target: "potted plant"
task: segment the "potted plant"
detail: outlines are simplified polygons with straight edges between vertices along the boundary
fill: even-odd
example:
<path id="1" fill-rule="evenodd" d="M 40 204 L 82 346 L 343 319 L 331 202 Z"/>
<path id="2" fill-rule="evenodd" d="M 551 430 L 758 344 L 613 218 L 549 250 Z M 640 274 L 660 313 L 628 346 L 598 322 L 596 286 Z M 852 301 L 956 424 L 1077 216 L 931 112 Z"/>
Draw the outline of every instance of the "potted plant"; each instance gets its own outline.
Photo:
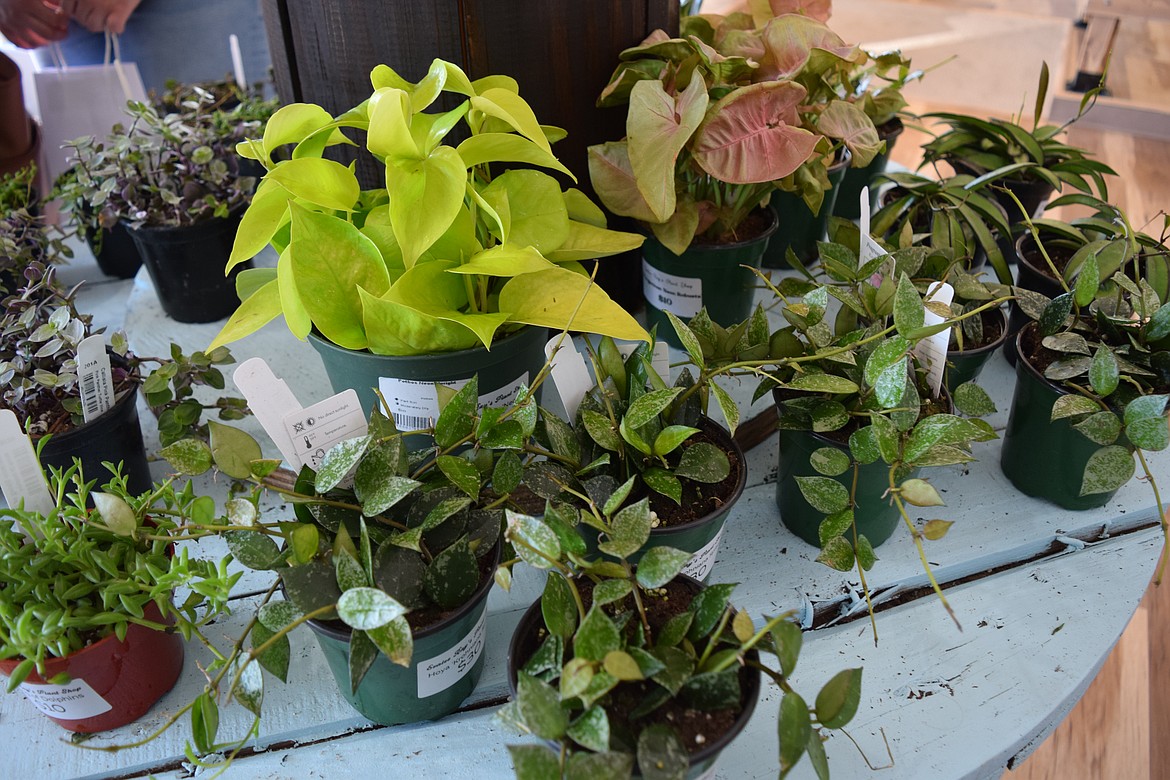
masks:
<path id="1" fill-rule="evenodd" d="M 230 114 L 195 109 L 163 115 L 147 104 L 131 101 L 127 108 L 129 124 L 116 126 L 104 142 L 88 136 L 69 143 L 73 167 L 58 184 L 59 195 L 73 210 L 81 226 L 95 237 L 95 253 L 101 258 L 107 248 L 99 230 L 111 231 L 123 222 L 145 263 L 166 314 L 179 322 L 208 322 L 223 319 L 239 305 L 232 281 L 226 280 L 223 273 L 242 211 L 250 201 L 256 179 L 243 173 L 232 147 L 259 123 L 235 121 Z M 117 275 L 132 275 L 133 258 L 123 258 L 109 268 Z M 109 235 L 111 252 L 118 250 L 117 236 Z"/>
<path id="2" fill-rule="evenodd" d="M 26 283 L 25 269 L 34 264 L 45 266 L 62 262 L 73 255 L 66 241 L 66 236 L 35 213 L 37 204 L 31 189 L 36 170 L 30 167 L 16 174 L 0 178 L 0 208 L 4 209 L 0 221 L 0 308 L 6 297 L 18 291 Z"/>
<path id="3" fill-rule="evenodd" d="M 373 69 L 371 98 L 337 118 L 309 103 L 283 107 L 268 124 L 263 137 L 241 142 L 239 151 L 268 168 L 233 246 L 229 269 L 271 244 L 281 257 L 278 266 L 217 335 L 214 346 L 242 338 L 281 314 L 296 338 L 307 339 L 321 355 L 336 390 L 354 387 L 368 410 L 378 387 L 402 431 L 428 427 L 438 412 L 432 382 L 464 380 L 478 372 L 486 402 L 532 381 L 543 362 L 544 328 L 566 326 L 632 340 L 646 337 L 641 327 L 583 274 L 579 261 L 627 251 L 641 243 L 639 236 L 607 230 L 602 212 L 576 189 L 565 190 L 541 168 L 568 174 L 552 153 L 550 143 L 561 131 L 540 125 L 512 79 L 494 75 L 473 82 L 457 67 L 437 59 L 425 78 L 413 85 L 384 65 Z M 323 156 L 327 147 L 353 143 L 345 133 L 365 133 L 357 152 L 371 155 L 386 172 L 385 187 L 362 191 L 352 170 Z M 443 93 L 459 101 L 446 113 L 427 111 Z M 273 153 L 294 144 L 291 159 L 273 162 Z M 467 137 L 456 146 L 442 142 L 458 130 Z M 534 168 L 501 172 L 501 167 L 519 162 Z"/>
<path id="4" fill-rule="evenodd" d="M 1044 63 L 1041 70 L 1030 130 L 1022 124 L 1023 117 L 1008 119 L 985 119 L 957 113 L 931 113 L 922 118 L 939 120 L 949 128 L 923 147 L 925 163 L 949 162 L 959 173 L 966 173 L 992 182 L 1015 195 L 1019 204 L 1005 196 L 999 200 L 1015 224 L 1021 208 L 1027 217 L 1036 217 L 1053 191 L 1062 192 L 1065 185 L 1085 193 L 1095 193 L 1103 199 L 1108 197 L 1105 175 L 1117 175 L 1108 165 L 1092 158 L 1086 150 L 1067 144 L 1060 136 L 1091 108 L 1104 83 L 1085 93 L 1076 116 L 1059 126 L 1041 124 L 1049 77 L 1048 66 Z"/>
<path id="5" fill-rule="evenodd" d="M 256 618 L 211 670 L 197 707 L 213 713 L 231 697 L 242 699 L 259 718 L 263 684 L 260 667 L 284 681 L 290 665 L 288 632 L 305 623 L 312 628 L 344 698 L 365 717 L 386 725 L 438 718 L 453 711 L 474 689 L 483 664 L 486 599 L 501 552 L 503 512 L 522 478 L 517 452 L 538 421 L 535 397 L 526 388 L 509 407 L 479 408 L 475 377 L 464 388 L 444 395 L 444 407 L 431 431 L 437 446 L 424 457 L 412 457 L 391 419 L 373 411 L 366 434 L 338 443 L 327 452 L 316 470 L 304 466 L 299 475 L 277 471 L 280 461 L 262 459 L 260 445 L 247 434 L 217 425 L 211 446 L 190 438 L 167 447 L 162 453 L 181 473 L 202 473 L 213 465 L 230 477 L 253 482 L 255 491 L 240 500 L 235 525 L 222 533 L 236 560 L 253 569 L 275 572 L 279 580 L 258 604 Z M 297 519 L 269 520 L 258 515 L 257 502 L 265 491 L 290 500 Z M 194 741 L 202 754 L 216 743 L 216 719 L 204 718 Z"/>
<path id="6" fill-rule="evenodd" d="M 193 387 L 203 385 L 222 390 L 225 381 L 216 366 L 233 362 L 227 349 L 186 356 L 173 344 L 171 357 L 140 357 L 129 352 L 124 334 L 113 333 L 106 350 L 110 359 L 108 400 L 98 386 L 105 381 L 100 368 L 89 374 L 80 363 L 80 346 L 86 339 L 102 332 L 91 327 L 91 316 L 78 313 L 74 299 L 77 289 L 65 290 L 56 285 L 55 270 L 34 262 L 25 271 L 27 282 L 17 295 L 6 298 L 0 318 L 0 408 L 14 411 L 22 428 L 37 441 L 43 463 L 65 469 L 77 458 L 90 475 L 106 474 L 103 463 L 121 464 L 130 491 L 145 492 L 152 482 L 138 417 L 138 388 L 143 388 L 148 404 L 159 418 L 159 431 L 164 444 L 191 433 L 206 435 L 201 419 L 205 407 L 217 409 L 222 419 L 241 419 L 247 411 L 241 399 L 221 397 L 206 405 L 193 397 Z M 156 367 L 147 374 L 149 363 Z"/>
<path id="7" fill-rule="evenodd" d="M 116 474 L 97 492 L 78 464 L 53 471 L 48 484 L 51 510 L 44 513 L 18 507 L 0 508 L 0 672 L 8 677 L 8 692 L 19 690 L 40 710 L 67 730 L 89 733 L 111 729 L 137 720 L 173 686 L 183 667 L 184 641 L 227 610 L 229 591 L 240 575 L 226 571 L 228 560 L 202 560 L 177 547 L 179 540 L 190 538 L 189 521 L 206 511 L 210 497 L 196 497 L 189 486 L 177 490 L 171 480 L 149 486 L 141 495 L 129 488 L 126 477 Z M 189 591 L 181 604 L 173 601 L 176 588 Z"/>
<path id="8" fill-rule="evenodd" d="M 784 691 L 779 708 L 779 768 L 783 778 L 806 752 L 820 777 L 829 776 L 820 729 L 840 729 L 852 719 L 860 702 L 861 669 L 844 669 L 823 686 L 812 709 L 790 685 L 801 643 L 801 632 L 789 613 L 757 621 L 728 603 L 735 585 L 704 586 L 680 573 L 690 555 L 667 546 L 649 549 L 636 567 L 622 551 L 599 561 L 580 555 L 584 539 L 550 507 L 542 519 L 508 512 L 507 536 L 521 561 L 548 572 L 543 595 L 521 618 L 509 647 L 508 672 L 514 700 L 499 710 L 498 720 L 547 743 L 509 746 L 517 778 L 606 777 L 694 777 L 713 772 L 715 760 L 752 716 L 764 673 Z M 619 510 L 616 498 L 600 506 L 590 500 L 581 512 L 580 524 L 596 524 L 615 540 L 636 529 L 641 536 L 650 532 L 652 514 L 645 499 Z M 777 657 L 773 665 L 762 662 L 764 653 Z"/>
<path id="9" fill-rule="evenodd" d="M 638 220 L 655 238 L 645 244 L 643 270 L 650 325 L 657 325 L 675 345 L 666 312 L 689 319 L 705 306 L 713 320 L 726 325 L 749 315 L 756 279 L 749 268 L 758 266 L 778 221 L 763 207 L 777 186 L 813 191 L 803 183 L 824 169 L 823 157 L 835 148 L 832 139 L 848 124 L 846 144 L 856 145 L 859 160 L 867 163 L 877 150 L 876 136 L 865 138 L 860 126 L 870 122 L 857 106 L 830 109 L 809 92 L 821 74 L 807 67 L 813 45 L 831 48 L 835 55 L 847 49 L 826 43 L 833 34 L 820 23 L 801 15 L 781 15 L 757 26 L 749 14 L 684 19 L 681 38 L 672 38 L 660 30 L 621 55 L 622 61 L 598 101 L 599 107 L 627 104 L 626 139 L 589 147 L 591 181 L 603 203 L 612 212 Z M 840 56 L 856 59 L 855 49 Z"/>
<path id="10" fill-rule="evenodd" d="M 1076 252 L 1077 268 L 1058 267 L 1058 242 L 1049 242 L 1032 220 L 1026 220 L 1028 231 L 1062 291 L 1054 297 L 1018 289 L 1020 307 L 1033 321 L 1017 335 L 1017 383 L 1001 456 L 1003 472 L 1021 491 L 1075 510 L 1104 505 L 1134 474 L 1134 454 L 1157 493 L 1144 453 L 1165 449 L 1169 442 L 1165 411 L 1167 397 L 1166 348 L 1170 310 L 1161 294 L 1144 277 L 1145 268 L 1166 268 L 1166 235 L 1156 242 L 1162 249 L 1152 252 L 1139 241 L 1124 215 L 1118 211 L 1118 238 L 1095 245 L 1090 251 Z"/>
<path id="11" fill-rule="evenodd" d="M 705 582 L 713 567 L 725 524 L 746 485 L 747 460 L 729 432 L 707 417 L 700 396 L 711 390 L 697 386 L 685 370 L 673 387 L 668 387 L 647 359 L 653 347 L 642 343 L 624 361 L 612 339 L 602 338 L 598 350 L 589 349 L 595 381 L 576 410 L 572 426 L 542 408 L 539 441 L 531 451 L 544 458 L 527 464 L 524 483 L 542 499 L 581 503 L 587 497 L 600 505 L 616 499 L 618 507 L 646 499 L 654 520 L 648 534 L 598 540 L 599 528 L 581 528 L 591 550 L 610 554 L 617 550 L 635 564 L 646 549 L 665 545 L 694 555 L 683 572 Z M 728 415 L 734 426 L 738 415 Z"/>

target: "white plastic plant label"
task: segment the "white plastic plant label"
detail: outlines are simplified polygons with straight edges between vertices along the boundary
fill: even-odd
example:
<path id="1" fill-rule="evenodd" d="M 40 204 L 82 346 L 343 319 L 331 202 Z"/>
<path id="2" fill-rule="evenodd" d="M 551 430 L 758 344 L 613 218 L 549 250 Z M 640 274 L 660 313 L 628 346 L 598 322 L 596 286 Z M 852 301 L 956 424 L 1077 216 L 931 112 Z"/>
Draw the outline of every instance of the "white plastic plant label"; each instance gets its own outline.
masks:
<path id="1" fill-rule="evenodd" d="M 430 659 L 420 661 L 417 665 L 417 694 L 420 699 L 440 693 L 455 684 L 468 673 L 482 654 L 484 648 L 486 635 L 486 610 L 470 632 L 454 646 L 447 651 Z"/>
<path id="2" fill-rule="evenodd" d="M 112 709 L 112 705 L 83 680 L 75 679 L 65 685 L 49 685 L 22 683 L 18 688 L 33 706 L 41 712 L 51 717 L 66 720 L 80 720 L 100 715 Z"/>
<path id="3" fill-rule="evenodd" d="M 938 398 L 942 384 L 944 371 L 947 358 L 950 334 L 949 328 L 920 341 L 914 348 L 914 353 L 922 364 L 926 366 L 928 371 L 927 379 L 933 395 Z M 950 305 L 953 299 L 954 288 L 946 282 L 934 282 L 929 286 L 924 300 Z M 943 322 L 945 319 L 927 308 L 925 312 L 924 326 L 929 326 Z"/>
<path id="4" fill-rule="evenodd" d="M 651 366 L 659 376 L 669 384 L 671 372 L 670 365 L 670 347 L 668 343 L 660 339 L 654 343 L 654 350 L 651 357 Z M 615 342 L 622 359 L 627 360 L 637 347 L 645 343 L 638 341 Z"/>
<path id="5" fill-rule="evenodd" d="M 14 413 L 10 410 L 0 410 L 0 489 L 8 506 L 15 508 L 22 504 L 26 510 L 47 516 L 54 508 L 55 503 L 50 493 L 43 473 L 30 440 L 21 428 Z"/>
<path id="6" fill-rule="evenodd" d="M 284 429 L 291 440 L 294 453 L 301 463 L 317 469 L 328 450 L 341 441 L 365 435 L 368 430 L 368 423 L 355 390 L 349 389 L 308 407 L 286 415 L 283 421 Z"/>
<path id="7" fill-rule="evenodd" d="M 709 575 L 714 566 L 726 525 L 724 525 L 712 540 L 699 550 L 693 554 L 691 558 L 683 568 L 682 573 L 701 581 Z"/>
<path id="8" fill-rule="evenodd" d="M 245 398 L 254 415 L 279 450 L 287 466 L 296 472 L 303 465 L 284 423 L 285 418 L 302 410 L 302 406 L 283 379 L 278 378 L 262 358 L 253 357 L 240 364 L 233 373 L 233 380 Z"/>
<path id="9" fill-rule="evenodd" d="M 432 426 L 439 413 L 436 383 L 387 377 L 380 377 L 379 389 L 398 430 L 404 432 L 423 430 Z M 497 389 L 484 392 L 478 396 L 478 407 L 506 407 L 517 399 L 520 389 L 529 383 L 529 373 L 526 371 L 511 382 Z M 438 384 L 457 390 L 469 383 L 469 379 L 441 380 Z"/>
<path id="10" fill-rule="evenodd" d="M 870 234 L 871 222 L 869 189 L 866 185 L 860 194 L 860 241 L 859 264 L 863 265 L 873 259 L 888 254 Z M 875 275 L 876 281 L 871 280 L 875 287 L 880 284 L 880 278 Z"/>
<path id="11" fill-rule="evenodd" d="M 702 307 L 702 279 L 671 275 L 656 269 L 643 259 L 643 291 L 646 301 L 655 308 L 672 313 L 682 319 L 687 320 L 697 315 Z"/>
<path id="12" fill-rule="evenodd" d="M 102 335 L 93 335 L 84 339 L 78 344 L 77 355 L 78 375 L 84 421 L 89 422 L 97 418 L 113 407 L 115 401 L 110 359 Z"/>
<path id="13" fill-rule="evenodd" d="M 584 396 L 592 385 L 590 373 L 583 357 L 571 337 L 564 338 L 563 343 L 559 334 L 550 339 L 545 346 L 545 358 L 552 361 L 550 376 L 561 400 L 569 419 L 575 419 L 576 412 Z M 560 350 L 556 350 L 558 342 L 562 343 Z"/>

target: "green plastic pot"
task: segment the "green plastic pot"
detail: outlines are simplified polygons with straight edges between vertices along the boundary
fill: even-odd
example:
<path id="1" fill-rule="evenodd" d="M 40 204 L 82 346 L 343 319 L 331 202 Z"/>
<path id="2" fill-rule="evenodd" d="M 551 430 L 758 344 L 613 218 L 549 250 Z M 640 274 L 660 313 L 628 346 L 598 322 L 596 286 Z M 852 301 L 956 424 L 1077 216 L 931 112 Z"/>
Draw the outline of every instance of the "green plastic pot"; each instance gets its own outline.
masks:
<path id="1" fill-rule="evenodd" d="M 454 711 L 471 693 L 478 683 L 484 662 L 487 596 L 495 579 L 488 575 L 469 600 L 446 619 L 414 633 L 412 661 L 408 667 L 396 665 L 380 652 L 355 692 L 350 685 L 349 660 L 350 630 L 340 622 L 307 621 L 314 632 L 341 693 L 354 709 L 373 722 L 388 726 L 437 719 Z M 497 543 L 493 556 L 497 562 L 501 547 Z"/>
<path id="2" fill-rule="evenodd" d="M 987 328 L 988 320 L 993 317 L 999 323 L 1000 335 L 994 342 L 970 349 L 950 351 L 947 357 L 945 383 L 948 390 L 953 392 L 955 388 L 962 384 L 976 379 L 989 359 L 1008 339 L 1008 319 L 1002 308 L 984 311 L 984 327 Z"/>
<path id="3" fill-rule="evenodd" d="M 825 191 L 820 210 L 815 215 L 800 196 L 789 192 L 778 190 L 772 193 L 770 204 L 779 219 L 779 227 L 764 253 L 763 266 L 770 268 L 790 268 L 786 255 L 790 246 L 800 261 L 807 264 L 817 257 L 817 244 L 825 235 L 829 216 L 833 213 L 842 181 L 848 168 L 851 156 L 847 149 L 843 149 L 841 158 L 828 169 L 831 188 Z"/>
<path id="4" fill-rule="evenodd" d="M 760 213 L 773 217 L 762 234 L 744 241 L 727 244 L 693 244 L 679 256 L 650 236 L 643 245 L 643 293 L 646 303 L 648 329 L 657 325 L 657 337 L 679 348 L 683 347 L 665 312 L 669 311 L 686 322 L 705 307 L 712 320 L 721 325 L 731 325 L 745 320 L 751 313 L 758 279 L 752 268 L 758 269 L 769 242 L 778 227 L 775 217 L 765 210 Z"/>
<path id="5" fill-rule="evenodd" d="M 886 142 L 885 150 L 874 157 L 869 165 L 859 168 L 847 168 L 834 198 L 832 215 L 853 220 L 859 219 L 861 215 L 860 198 L 863 188 L 870 187 L 871 206 L 874 194 L 873 181 L 879 175 L 885 172 L 891 152 L 898 138 L 904 131 L 902 120 L 896 117 L 876 128 L 880 139 Z"/>
<path id="6" fill-rule="evenodd" d="M 637 563 L 648 549 L 656 547 L 672 547 L 692 554 L 692 558 L 681 572 L 705 584 L 713 569 L 720 545 L 724 527 L 734 507 L 742 495 L 746 484 L 747 463 L 742 449 L 724 428 L 710 419 L 703 417 L 697 426 L 716 440 L 716 445 L 726 452 L 733 454 L 740 464 L 735 487 L 728 499 L 719 509 L 693 521 L 679 526 L 652 528 L 650 537 L 643 549 L 629 558 L 630 562 Z M 580 528 L 590 554 L 597 553 L 598 534 L 595 528 L 581 523 Z"/>
<path id="7" fill-rule="evenodd" d="M 719 756 L 748 724 L 754 712 L 761 690 L 761 673 L 756 666 L 745 666 L 740 674 L 742 697 L 742 708 L 731 728 L 725 733 L 705 743 L 703 748 L 690 755 L 686 780 L 709 780 L 714 777 L 714 767 Z M 512 701 L 518 698 L 517 682 L 519 670 L 537 650 L 543 640 L 542 632 L 544 625 L 541 602 L 538 598 L 525 612 L 518 623 L 508 647 L 507 672 Z M 702 583 L 682 573 L 676 578 L 696 593 L 704 587 Z M 758 663 L 759 656 L 757 650 L 750 650 L 747 655 L 748 660 Z M 555 753 L 560 751 L 559 743 L 547 739 L 546 743 Z M 638 779 L 643 777 L 635 764 L 632 778 Z"/>
<path id="8" fill-rule="evenodd" d="M 481 405 L 502 405 L 513 399 L 520 384 L 528 385 L 535 379 L 545 361 L 544 346 L 548 338 L 547 329 L 529 326 L 494 342 L 490 351 L 480 347 L 444 353 L 410 356 L 386 356 L 341 348 L 314 333 L 309 333 L 309 342 L 319 353 L 334 392 L 355 389 L 367 417 L 378 399 L 375 390 L 380 388 L 393 413 L 398 429 L 405 432 L 430 427 L 437 412 L 433 383 L 458 384 L 477 375 Z M 408 436 L 407 445 L 415 449 L 425 446 L 425 436 Z"/>
<path id="9" fill-rule="evenodd" d="M 849 454 L 848 446 L 811 431 L 783 429 L 779 430 L 779 463 L 776 491 L 776 501 L 783 525 L 803 540 L 816 547 L 820 548 L 819 527 L 825 515 L 807 502 L 794 479 L 798 476 L 823 476 L 812 467 L 810 460 L 812 453 L 822 447 L 831 447 Z M 880 460 L 873 463 L 859 466 L 854 511 L 858 533 L 867 537 L 872 546 L 876 547 L 886 541 L 893 533 L 901 519 L 898 508 L 882 497 L 889 487 L 889 465 Z M 853 468 L 834 478 L 848 489 L 852 488 Z M 918 473 L 916 469 L 905 478 L 913 477 Z M 846 538 L 851 540 L 851 534 L 847 531 Z"/>
<path id="10" fill-rule="evenodd" d="M 1000 465 L 1005 476 L 1024 494 L 1045 500 L 1069 510 L 1083 510 L 1103 506 L 1112 499 L 1116 491 L 1081 496 L 1080 491 L 1085 467 L 1089 459 L 1100 447 L 1074 429 L 1067 419 L 1051 421 L 1051 412 L 1056 400 L 1068 392 L 1045 379 L 1039 371 L 1028 362 L 1021 348 L 1024 340 L 1036 325 L 1031 323 L 1016 336 L 1016 348 L 1021 359 L 1016 360 L 1016 382 L 1008 424 L 1003 436 Z"/>

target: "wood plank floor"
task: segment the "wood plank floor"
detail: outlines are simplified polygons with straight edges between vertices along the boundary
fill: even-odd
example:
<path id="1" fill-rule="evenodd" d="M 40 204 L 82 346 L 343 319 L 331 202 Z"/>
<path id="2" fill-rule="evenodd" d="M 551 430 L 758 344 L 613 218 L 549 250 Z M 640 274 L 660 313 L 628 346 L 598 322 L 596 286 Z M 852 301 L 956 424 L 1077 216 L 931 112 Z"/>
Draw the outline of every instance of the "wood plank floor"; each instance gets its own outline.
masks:
<path id="1" fill-rule="evenodd" d="M 912 110 L 918 113 L 948 109 L 1003 116 L 1032 103 L 1040 59 L 1048 60 L 1055 84 L 1072 75 L 1068 52 L 1077 52 L 1078 37 L 1071 22 L 1084 12 L 1114 13 L 1121 18 L 1109 85 L 1114 95 L 1170 110 L 1170 2 L 1159 0 L 1041 0 L 1024 4 L 1006 0 L 836 0 L 831 26 L 849 40 L 863 43 L 904 39 L 917 67 L 933 65 L 950 51 L 960 52 L 960 60 L 930 73 L 918 89 L 907 90 Z M 1033 753 L 1003 775 L 1003 780 L 1170 780 L 1170 608 L 1170 581 L 1159 587 L 1151 585 L 1135 616 L 1077 707 Z M 1069 141 L 1089 149 L 1121 174 L 1110 183 L 1110 199 L 1128 211 L 1133 223 L 1159 234 L 1164 213 L 1170 206 L 1170 143 L 1119 132 L 1072 128 Z M 893 152 L 893 160 L 914 169 L 922 157 L 917 145 L 927 139 L 924 133 L 907 132 Z M 992 90 L 966 84 L 974 67 L 983 67 L 990 60 L 1000 69 Z M 1010 31 L 1026 16 L 1038 33 L 1030 38 L 996 34 L 997 24 Z M 708 0 L 703 10 L 722 14 L 743 3 L 735 0 Z M 939 19 L 937 30 L 923 29 L 924 19 Z"/>

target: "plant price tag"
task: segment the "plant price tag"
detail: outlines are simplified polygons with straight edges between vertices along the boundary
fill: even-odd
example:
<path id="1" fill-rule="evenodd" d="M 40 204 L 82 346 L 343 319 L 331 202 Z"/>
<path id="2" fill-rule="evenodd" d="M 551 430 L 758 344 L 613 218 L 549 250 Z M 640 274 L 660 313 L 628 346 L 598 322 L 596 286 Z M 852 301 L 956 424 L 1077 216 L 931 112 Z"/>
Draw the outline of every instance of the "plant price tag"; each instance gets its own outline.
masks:
<path id="1" fill-rule="evenodd" d="M 296 455 L 300 462 L 318 470 L 322 460 L 329 449 L 341 441 L 365 435 L 368 430 L 368 423 L 355 390 L 349 389 L 303 409 L 288 414 L 283 421 L 284 428 L 290 439 Z"/>
<path id="2" fill-rule="evenodd" d="M 699 550 L 692 554 L 691 558 L 683 568 L 682 573 L 701 581 L 709 575 L 714 566 L 726 525 L 724 525 L 712 540 Z"/>
<path id="3" fill-rule="evenodd" d="M 64 720 L 80 720 L 100 715 L 112 709 L 112 705 L 83 680 L 75 679 L 65 685 L 49 685 L 22 683 L 18 688 L 33 706 L 41 712 L 51 717 Z"/>
<path id="4" fill-rule="evenodd" d="M 685 320 L 696 316 L 702 307 L 702 280 L 697 278 L 675 276 L 656 269 L 643 259 L 643 291 L 646 301 L 652 306 L 662 311 L 668 311 Z"/>
<path id="5" fill-rule="evenodd" d="M 451 649 L 430 659 L 419 661 L 417 665 L 417 694 L 420 699 L 434 695 L 452 686 L 467 674 L 482 655 L 485 644 L 486 632 L 486 609 L 471 631 Z"/>
<path id="6" fill-rule="evenodd" d="M 398 430 L 405 433 L 431 428 L 439 414 L 438 398 L 435 385 L 439 384 L 458 391 L 469 383 L 470 379 L 456 379 L 433 382 L 386 377 L 379 377 L 379 389 Z M 478 397 L 478 407 L 508 407 L 516 400 L 522 387 L 527 386 L 530 374 L 526 371 L 510 382 L 499 388 L 481 393 Z"/>
<path id="7" fill-rule="evenodd" d="M 102 335 L 92 335 L 79 342 L 77 349 L 78 374 L 84 421 L 88 422 L 100 416 L 113 407 L 115 401 L 110 359 Z"/>
<path id="8" fill-rule="evenodd" d="M 279 450 L 289 468 L 297 472 L 303 464 L 293 445 L 293 441 L 284 424 L 285 417 L 303 410 L 301 405 L 283 379 L 278 378 L 262 358 L 253 357 L 240 364 L 233 373 L 233 380 L 247 401 L 250 409 Z"/>
<path id="9" fill-rule="evenodd" d="M 49 490 L 42 470 L 31 442 L 20 426 L 14 413 L 10 410 L 0 410 L 0 489 L 8 506 L 15 509 L 23 504 L 25 510 L 48 516 L 55 507 L 55 502 Z"/>
<path id="10" fill-rule="evenodd" d="M 920 341 L 913 350 L 920 362 L 927 367 L 928 372 L 927 379 L 934 396 L 938 397 L 941 388 L 948 350 L 950 334 L 951 330 L 947 329 Z M 953 299 L 954 291 L 952 286 L 944 282 L 934 282 L 928 288 L 924 301 L 940 303 L 949 306 Z M 938 315 L 928 307 L 925 312 L 924 327 L 944 322 L 945 318 Z"/>

